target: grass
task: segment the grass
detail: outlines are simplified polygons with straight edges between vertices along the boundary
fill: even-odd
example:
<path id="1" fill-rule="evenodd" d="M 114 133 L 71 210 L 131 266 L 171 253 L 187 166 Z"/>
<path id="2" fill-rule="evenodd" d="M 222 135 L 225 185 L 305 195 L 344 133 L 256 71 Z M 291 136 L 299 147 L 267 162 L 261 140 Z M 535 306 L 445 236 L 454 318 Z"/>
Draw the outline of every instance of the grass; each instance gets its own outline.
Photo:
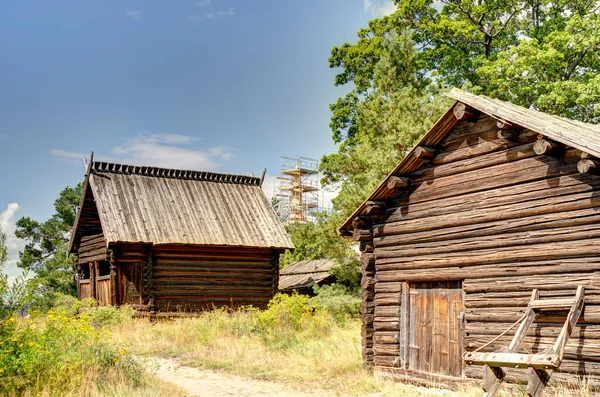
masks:
<path id="1" fill-rule="evenodd" d="M 116 342 L 127 345 L 137 355 L 176 358 L 179 363 L 184 365 L 227 372 L 256 379 L 276 381 L 301 390 L 322 390 L 335 394 L 357 396 L 369 395 L 386 396 L 439 396 L 440 390 L 422 388 L 373 377 L 371 373 L 362 370 L 360 327 L 360 321 L 356 319 L 337 320 L 301 296 L 279 296 L 264 313 L 256 310 L 239 310 L 235 311 L 217 310 L 205 313 L 196 318 L 179 318 L 166 321 L 151 322 L 143 318 L 128 322 L 113 331 Z"/>
<path id="2" fill-rule="evenodd" d="M 194 318 L 180 318 L 152 322 L 142 318 L 134 319 L 130 309 L 94 308 L 92 303 L 68 301 L 46 315 L 36 314 L 27 319 L 12 317 L 0 318 L 0 395 L 19 396 L 162 396 L 177 397 L 185 395 L 173 385 L 164 383 L 145 368 L 144 357 L 174 358 L 179 364 L 281 383 L 293 389 L 313 391 L 317 394 L 360 396 L 450 396 L 473 397 L 483 395 L 479 387 L 465 386 L 456 392 L 425 388 L 374 377 L 371 373 L 362 370 L 360 324 L 358 319 L 332 314 L 316 301 L 299 295 L 280 295 L 273 300 L 267 310 L 261 311 L 249 308 L 232 311 L 218 308 Z M 575 391 L 559 384 L 556 388 L 547 390 L 546 397 L 593 396 L 585 384 Z M 500 396 L 520 397 L 525 395 L 522 388 L 504 389 Z"/>
<path id="3" fill-rule="evenodd" d="M 408 384 L 395 383 L 391 380 L 377 379 L 370 373 L 362 370 L 360 324 L 359 319 L 345 319 L 341 321 L 306 298 L 298 296 L 280 296 L 274 300 L 267 311 L 247 310 L 226 311 L 221 309 L 205 313 L 195 318 L 181 318 L 152 322 L 142 319 L 124 323 L 112 332 L 116 342 L 128 346 L 135 354 L 176 359 L 181 365 L 217 370 L 257 379 L 275 381 L 302 390 L 320 390 L 340 395 L 359 396 L 434 396 L 447 395 L 467 397 L 481 396 L 483 392 L 479 387 L 465 386 L 454 393 L 437 389 L 429 389 Z M 563 397 L 592 395 L 584 383 L 580 389 L 575 391 L 562 387 L 547 390 L 546 396 Z M 511 397 L 525 396 L 523 388 L 504 388 L 498 396 Z"/>

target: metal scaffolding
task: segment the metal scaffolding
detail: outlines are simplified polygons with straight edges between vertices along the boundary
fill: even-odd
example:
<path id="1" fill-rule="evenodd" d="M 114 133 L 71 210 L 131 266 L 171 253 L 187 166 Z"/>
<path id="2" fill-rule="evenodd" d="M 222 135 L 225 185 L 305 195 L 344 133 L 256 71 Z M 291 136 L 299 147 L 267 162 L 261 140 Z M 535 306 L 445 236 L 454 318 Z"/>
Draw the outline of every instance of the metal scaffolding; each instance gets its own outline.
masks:
<path id="1" fill-rule="evenodd" d="M 297 156 L 295 158 L 282 156 L 280 158 L 280 176 L 278 177 L 279 182 L 275 196 L 275 207 L 280 217 L 284 222 L 289 224 L 296 223 L 304 223 L 311 220 L 311 213 L 319 208 L 319 181 L 318 174 L 319 164 L 318 160 Z"/>

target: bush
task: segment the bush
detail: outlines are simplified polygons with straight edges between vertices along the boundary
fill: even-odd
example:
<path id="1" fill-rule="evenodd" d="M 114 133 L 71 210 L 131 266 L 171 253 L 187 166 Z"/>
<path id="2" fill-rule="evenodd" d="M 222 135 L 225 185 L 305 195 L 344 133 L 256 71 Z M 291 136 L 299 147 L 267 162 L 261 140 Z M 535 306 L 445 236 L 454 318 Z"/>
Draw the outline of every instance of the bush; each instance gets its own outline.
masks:
<path id="1" fill-rule="evenodd" d="M 71 317 L 64 311 L 51 310 L 45 318 L 34 312 L 29 319 L 17 319 L 13 317 L 0 321 L 0 395 L 19 395 L 25 392 L 32 394 L 48 393 L 52 395 L 63 395 L 78 389 L 82 383 L 94 379 L 100 387 L 106 374 L 113 371 L 126 375 L 130 382 L 135 384 L 141 381 L 142 369 L 128 353 L 126 349 L 111 342 L 109 333 L 93 325 L 88 317 Z"/>
<path id="2" fill-rule="evenodd" d="M 257 320 L 257 327 L 259 331 L 267 340 L 278 345 L 284 346 L 288 346 L 309 335 L 326 334 L 331 326 L 331 319 L 326 311 L 322 310 L 320 306 L 312 301 L 310 297 L 295 293 L 291 295 L 283 294 L 276 294 L 273 299 L 269 302 L 268 308 L 259 314 Z"/>
<path id="3" fill-rule="evenodd" d="M 360 310 L 361 298 L 356 294 L 351 294 L 347 287 L 339 284 L 333 284 L 320 287 L 316 284 L 313 288 L 316 295 L 312 299 L 314 303 L 325 310 L 339 323 L 343 323 L 349 318 L 360 318 Z"/>

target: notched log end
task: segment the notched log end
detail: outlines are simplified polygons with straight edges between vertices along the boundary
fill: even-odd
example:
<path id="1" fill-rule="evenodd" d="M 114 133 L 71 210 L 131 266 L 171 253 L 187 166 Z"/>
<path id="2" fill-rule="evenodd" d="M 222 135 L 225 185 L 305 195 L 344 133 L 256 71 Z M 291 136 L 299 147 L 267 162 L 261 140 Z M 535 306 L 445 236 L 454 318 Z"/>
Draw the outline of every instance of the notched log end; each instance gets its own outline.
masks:
<path id="1" fill-rule="evenodd" d="M 437 153 L 437 150 L 433 148 L 423 146 L 419 146 L 417 147 L 416 147 L 413 153 L 416 158 L 421 159 L 428 160 L 434 158 Z"/>
<path id="2" fill-rule="evenodd" d="M 409 186 L 410 184 L 410 180 L 411 179 L 402 177 L 401 177 L 394 176 L 390 177 L 387 183 L 387 188 L 390 190 L 405 188 Z"/>
<path id="3" fill-rule="evenodd" d="M 578 171 L 583 174 L 587 174 L 600 175 L 600 162 L 596 159 L 592 158 L 588 153 L 582 152 L 581 156 L 581 160 L 578 161 L 577 166 Z"/>
<path id="4" fill-rule="evenodd" d="M 477 110 L 460 102 L 454 106 L 453 111 L 454 115 L 458 121 L 467 121 L 472 122 L 476 121 L 479 117 L 480 112 Z"/>
<path id="5" fill-rule="evenodd" d="M 562 146 L 556 142 L 548 140 L 542 135 L 538 135 L 538 140 L 534 143 L 533 148 L 534 152 L 538 155 L 542 155 L 555 156 L 555 157 L 560 154 Z"/>

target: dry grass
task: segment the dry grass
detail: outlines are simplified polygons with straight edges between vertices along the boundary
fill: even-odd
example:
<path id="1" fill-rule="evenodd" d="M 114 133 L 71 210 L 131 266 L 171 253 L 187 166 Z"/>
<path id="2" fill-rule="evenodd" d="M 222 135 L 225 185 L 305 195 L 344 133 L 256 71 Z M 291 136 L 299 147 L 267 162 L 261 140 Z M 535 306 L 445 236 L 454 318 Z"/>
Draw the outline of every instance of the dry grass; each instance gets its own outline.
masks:
<path id="1" fill-rule="evenodd" d="M 361 396 L 447 396 L 478 397 L 484 392 L 478 387 L 466 386 L 455 392 L 424 388 L 413 385 L 397 383 L 384 379 L 377 379 L 363 370 L 360 352 L 360 324 L 358 320 L 351 320 L 341 325 L 329 322 L 311 330 L 301 329 L 289 340 L 281 341 L 282 336 L 273 339 L 256 330 L 256 312 L 239 312 L 229 313 L 218 311 L 195 318 L 182 318 L 152 323 L 145 319 L 138 319 L 127 323 L 112 331 L 118 343 L 127 343 L 136 354 L 176 359 L 182 365 L 223 371 L 252 378 L 280 382 L 297 389 L 306 390 L 320 389 L 340 395 Z M 591 396 L 585 384 L 578 390 L 562 388 L 548 389 L 546 395 L 554 397 Z M 520 397 L 525 395 L 523 388 L 504 388 L 499 395 L 505 397 Z"/>
<path id="2" fill-rule="evenodd" d="M 362 363 L 360 349 L 360 323 L 354 320 L 342 325 L 332 324 L 327 332 L 305 335 L 300 331 L 297 339 L 282 346 L 258 333 L 251 331 L 255 323 L 253 313 L 226 313 L 220 312 L 197 318 L 184 318 L 154 323 L 141 319 L 130 322 L 113 331 L 113 335 L 119 342 L 128 344 L 134 352 L 141 355 L 174 358 L 183 365 L 224 371 L 247 377 L 284 383 L 297 389 L 320 389 L 344 395 L 359 396 L 375 394 L 379 396 L 439 396 L 440 390 L 422 388 L 381 379 L 375 379 L 370 373 L 362 371 Z"/>

